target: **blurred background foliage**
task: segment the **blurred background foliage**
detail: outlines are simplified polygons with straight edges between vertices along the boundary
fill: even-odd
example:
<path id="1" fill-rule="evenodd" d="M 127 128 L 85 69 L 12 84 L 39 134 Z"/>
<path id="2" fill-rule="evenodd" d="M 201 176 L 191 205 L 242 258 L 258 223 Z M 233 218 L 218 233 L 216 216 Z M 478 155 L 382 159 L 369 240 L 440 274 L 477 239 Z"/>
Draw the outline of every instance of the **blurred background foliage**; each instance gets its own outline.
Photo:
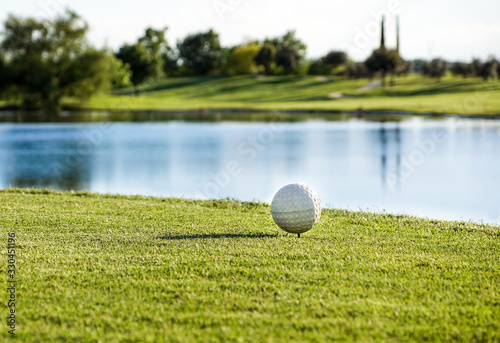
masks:
<path id="1" fill-rule="evenodd" d="M 219 34 L 212 30 L 192 34 L 171 45 L 166 38 L 167 27 L 158 29 L 148 28 L 136 42 L 122 45 L 116 52 L 106 49 L 95 48 L 87 41 L 88 25 L 84 19 L 69 9 L 62 14 L 52 19 L 21 18 L 11 15 L 4 24 L 0 45 L 0 96 L 4 99 L 17 99 L 23 110 L 41 110 L 52 113 L 59 113 L 63 97 L 86 101 L 94 94 L 116 88 L 133 86 L 136 95 L 139 91 L 139 85 L 169 77 L 213 75 L 254 75 L 259 76 L 306 75 L 340 76 L 358 79 L 380 77 L 382 86 L 386 85 L 386 78 L 390 77 L 390 86 L 394 85 L 397 76 L 419 73 L 440 81 L 442 77 L 450 73 L 455 76 L 464 78 L 477 77 L 486 81 L 499 78 L 500 72 L 500 63 L 492 57 L 485 61 L 475 59 L 469 63 L 463 61 L 451 62 L 437 58 L 430 61 L 417 60 L 405 61 L 400 55 L 398 50 L 385 47 L 382 22 L 381 46 L 373 51 L 365 61 L 352 61 L 344 51 L 332 50 L 320 58 L 307 59 L 307 45 L 298 38 L 296 32 L 291 30 L 278 37 L 271 37 L 231 47 L 222 47 Z"/>

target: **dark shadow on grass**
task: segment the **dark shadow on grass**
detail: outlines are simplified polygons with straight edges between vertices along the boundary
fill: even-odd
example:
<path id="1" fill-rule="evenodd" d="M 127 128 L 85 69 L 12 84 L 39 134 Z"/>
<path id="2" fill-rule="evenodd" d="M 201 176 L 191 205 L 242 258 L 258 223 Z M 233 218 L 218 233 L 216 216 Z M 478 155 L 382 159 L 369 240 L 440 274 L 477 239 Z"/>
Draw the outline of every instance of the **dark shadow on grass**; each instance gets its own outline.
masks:
<path id="1" fill-rule="evenodd" d="M 320 95 L 316 96 L 306 96 L 302 97 L 298 96 L 288 96 L 276 97 L 269 99 L 263 99 L 245 100 L 249 103 L 263 103 L 284 102 L 296 102 L 301 101 L 305 102 L 312 101 L 332 101 L 337 100 L 331 98 L 326 95 Z"/>
<path id="2" fill-rule="evenodd" d="M 497 88 L 495 84 L 492 84 L 488 89 L 484 84 L 480 84 L 473 82 L 452 83 L 440 82 L 435 81 L 437 83 L 427 85 L 425 88 L 412 90 L 394 90 L 389 87 L 385 89 L 386 93 L 381 94 L 387 96 L 412 96 L 427 95 L 450 94 L 454 94 L 475 91 L 481 91 L 496 90 Z"/>
<path id="3" fill-rule="evenodd" d="M 203 234 L 185 235 L 165 236 L 157 237 L 165 240 L 184 240 L 206 239 L 241 238 L 268 238 L 275 237 L 278 235 L 266 234 L 218 234 L 213 233 L 209 234 Z"/>
<path id="4" fill-rule="evenodd" d="M 328 79 L 330 80 L 320 81 L 315 81 L 296 85 L 297 88 L 306 88 L 320 86 L 331 84 L 338 82 L 338 80 L 334 80 Z"/>
<path id="5" fill-rule="evenodd" d="M 299 81 L 304 79 L 304 77 L 298 76 L 293 77 L 289 76 L 276 76 L 274 77 L 269 77 L 261 81 L 263 85 L 264 84 L 278 84 L 291 83 Z"/>
<path id="6" fill-rule="evenodd" d="M 162 91 L 174 89 L 179 89 L 196 85 L 199 85 L 213 81 L 230 78 L 226 76 L 200 76 L 198 77 L 188 77 L 169 80 L 169 82 L 165 82 L 158 84 L 145 85 L 139 88 L 140 94 L 146 94 L 152 92 L 158 91 Z M 114 94 L 119 95 L 131 95 L 135 94 L 134 89 L 128 88 L 129 89 L 119 90 L 114 92 Z"/>

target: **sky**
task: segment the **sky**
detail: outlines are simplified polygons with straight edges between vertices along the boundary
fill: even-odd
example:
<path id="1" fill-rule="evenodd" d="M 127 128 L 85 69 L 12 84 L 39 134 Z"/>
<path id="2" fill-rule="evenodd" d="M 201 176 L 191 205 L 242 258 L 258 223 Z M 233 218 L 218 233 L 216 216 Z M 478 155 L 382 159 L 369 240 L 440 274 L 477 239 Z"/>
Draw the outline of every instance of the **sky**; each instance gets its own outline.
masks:
<path id="1" fill-rule="evenodd" d="M 89 40 L 97 47 L 107 46 L 115 50 L 124 43 L 134 43 L 147 27 L 161 28 L 168 27 L 167 38 L 171 46 L 189 34 L 205 31 L 211 28 L 220 34 L 221 43 L 225 46 L 233 46 L 251 40 L 280 36 L 290 29 L 295 29 L 298 37 L 306 43 L 308 58 L 317 58 L 332 50 L 345 50 L 353 60 L 360 61 L 366 59 L 374 48 L 378 47 L 380 40 L 380 16 L 386 13 L 386 47 L 395 46 L 395 16 L 400 16 L 400 52 L 404 59 L 429 59 L 438 57 L 453 61 L 469 61 L 473 58 L 485 59 L 492 55 L 500 59 L 500 0 L 284 0 L 142 0 L 138 1 L 92 0 L 19 0 L 15 1 L 2 1 L 0 8 L 0 20 L 3 24 L 9 14 L 25 17 L 51 17 L 68 7 L 82 16 L 90 25 Z"/>

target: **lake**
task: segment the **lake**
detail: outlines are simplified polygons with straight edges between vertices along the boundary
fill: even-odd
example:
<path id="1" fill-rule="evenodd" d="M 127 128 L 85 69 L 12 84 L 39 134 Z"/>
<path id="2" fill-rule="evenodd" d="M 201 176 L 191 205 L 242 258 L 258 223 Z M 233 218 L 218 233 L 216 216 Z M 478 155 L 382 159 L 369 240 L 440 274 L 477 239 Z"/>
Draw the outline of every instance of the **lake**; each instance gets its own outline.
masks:
<path id="1" fill-rule="evenodd" d="M 0 187 L 40 187 L 61 190 L 89 190 L 93 192 L 200 198 L 234 198 L 246 201 L 270 201 L 277 190 L 287 183 L 299 181 L 307 184 L 317 191 L 325 207 L 378 212 L 403 213 L 438 219 L 468 220 L 496 223 L 500 222 L 500 121 L 481 119 L 407 117 L 395 116 L 378 120 L 341 116 L 330 120 L 314 119 L 296 122 L 185 121 L 78 123 L 0 123 Z"/>

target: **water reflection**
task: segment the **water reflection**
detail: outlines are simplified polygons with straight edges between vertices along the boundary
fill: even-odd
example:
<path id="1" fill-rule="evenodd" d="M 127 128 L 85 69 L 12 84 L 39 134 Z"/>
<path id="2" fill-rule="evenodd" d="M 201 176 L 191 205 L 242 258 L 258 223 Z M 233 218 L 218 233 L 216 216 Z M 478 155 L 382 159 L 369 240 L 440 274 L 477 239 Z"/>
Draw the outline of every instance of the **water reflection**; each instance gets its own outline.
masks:
<path id="1" fill-rule="evenodd" d="M 383 122 L 379 130 L 379 135 L 381 151 L 380 155 L 381 163 L 380 161 L 381 169 L 381 183 L 384 190 L 387 190 L 388 179 L 392 190 L 400 188 L 400 177 L 397 177 L 402 174 L 401 167 L 401 131 L 399 123 L 395 123 L 395 128 L 388 130 Z M 393 169 L 391 169 L 391 162 L 395 163 Z"/>
<path id="2" fill-rule="evenodd" d="M 217 123 L 185 122 L 72 124 L 0 124 L 0 187 L 46 187 L 64 190 L 88 189 L 94 192 L 189 197 L 231 197 L 243 200 L 270 201 L 275 191 L 285 183 L 299 181 L 307 183 L 317 190 L 325 205 L 332 207 L 408 213 L 437 218 L 497 221 L 500 217 L 499 203 L 500 173 L 500 122 L 475 120 L 427 120 L 411 118 L 406 120 L 375 122 L 352 119 L 341 121 L 312 121 L 280 124 L 223 122 Z"/>
<path id="3" fill-rule="evenodd" d="M 63 131 L 56 127 L 47 127 L 43 129 L 36 127 L 21 127 L 11 126 L 1 131 L 0 144 L 1 171 L 3 188 L 8 185 L 14 187 L 44 187 L 64 190 L 75 189 L 87 189 L 90 187 L 92 154 L 82 154 L 79 147 L 81 130 L 76 128 Z"/>
<path id="4" fill-rule="evenodd" d="M 382 185 L 384 189 L 386 185 L 387 171 L 387 135 L 386 130 L 384 126 L 382 126 L 379 131 L 380 133 L 381 155 L 381 169 Z"/>

